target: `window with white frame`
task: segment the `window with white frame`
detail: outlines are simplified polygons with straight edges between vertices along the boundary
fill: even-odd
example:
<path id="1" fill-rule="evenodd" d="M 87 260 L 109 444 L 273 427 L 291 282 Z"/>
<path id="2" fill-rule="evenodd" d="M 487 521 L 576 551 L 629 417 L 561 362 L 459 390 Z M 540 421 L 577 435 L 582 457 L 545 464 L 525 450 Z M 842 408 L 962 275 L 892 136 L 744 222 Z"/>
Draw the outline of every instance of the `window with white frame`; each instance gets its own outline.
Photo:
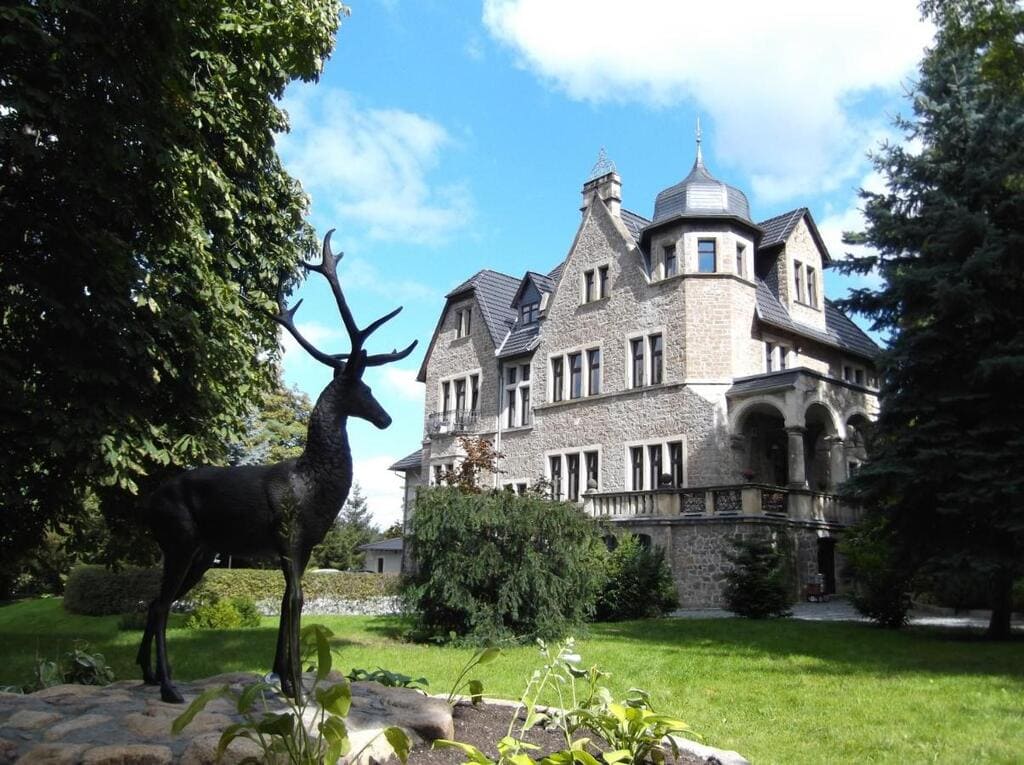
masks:
<path id="1" fill-rule="evenodd" d="M 629 361 L 628 369 L 629 373 L 628 386 L 632 388 L 661 384 L 664 380 L 664 341 L 662 332 L 654 332 L 649 334 L 630 337 L 627 343 L 627 349 Z"/>
<path id="2" fill-rule="evenodd" d="M 736 273 L 741 278 L 747 278 L 746 247 L 743 243 L 737 243 L 736 250 Z"/>
<path id="3" fill-rule="evenodd" d="M 505 412 L 504 419 L 507 428 L 530 426 L 532 419 L 532 413 L 530 403 L 530 363 L 509 365 L 505 366 L 504 405 Z"/>
<path id="4" fill-rule="evenodd" d="M 536 301 L 520 305 L 520 316 L 521 324 L 526 325 L 537 323 L 539 315 L 539 302 Z"/>
<path id="5" fill-rule="evenodd" d="M 768 373 L 775 371 L 780 371 L 794 366 L 796 353 L 792 346 L 775 341 L 765 340 L 765 371 Z"/>
<path id="6" fill-rule="evenodd" d="M 460 422 L 466 421 L 466 414 L 478 414 L 479 406 L 480 374 L 479 370 L 474 370 L 467 373 L 441 380 L 438 401 L 438 410 L 441 414 L 444 421 L 450 424 L 453 416 Z"/>
<path id="7" fill-rule="evenodd" d="M 598 269 L 598 298 L 604 298 L 609 296 L 609 266 L 600 266 Z"/>
<path id="8" fill-rule="evenodd" d="M 601 354 L 600 347 L 570 351 L 549 357 L 549 366 L 551 373 L 550 401 L 555 402 L 600 394 L 602 388 L 601 373 Z"/>
<path id="9" fill-rule="evenodd" d="M 803 264 L 799 261 L 794 260 L 794 297 L 796 302 L 804 302 L 804 269 Z"/>
<path id="10" fill-rule="evenodd" d="M 807 303 L 811 308 L 818 308 L 818 299 L 817 276 L 816 270 L 811 266 L 807 264 L 806 269 Z"/>
<path id="11" fill-rule="evenodd" d="M 552 487 L 552 498 L 557 499 L 565 498 L 571 501 L 579 501 L 584 493 L 588 492 L 591 482 L 600 487 L 600 446 L 590 446 L 547 454 L 547 475 Z"/>
<path id="12" fill-rule="evenodd" d="M 819 283 L 817 269 L 813 266 L 794 260 L 794 300 L 815 309 L 819 309 Z"/>
<path id="13" fill-rule="evenodd" d="M 453 472 L 455 467 L 455 462 L 446 462 L 444 463 L 435 463 L 432 467 L 433 471 L 432 480 L 433 485 L 437 485 L 441 484 L 445 477 Z"/>
<path id="14" fill-rule="evenodd" d="M 686 454 L 685 439 L 682 435 L 668 438 L 651 439 L 626 445 L 626 478 L 625 485 L 634 491 L 652 490 L 669 485 L 676 488 L 686 487 L 686 473 L 685 464 Z"/>

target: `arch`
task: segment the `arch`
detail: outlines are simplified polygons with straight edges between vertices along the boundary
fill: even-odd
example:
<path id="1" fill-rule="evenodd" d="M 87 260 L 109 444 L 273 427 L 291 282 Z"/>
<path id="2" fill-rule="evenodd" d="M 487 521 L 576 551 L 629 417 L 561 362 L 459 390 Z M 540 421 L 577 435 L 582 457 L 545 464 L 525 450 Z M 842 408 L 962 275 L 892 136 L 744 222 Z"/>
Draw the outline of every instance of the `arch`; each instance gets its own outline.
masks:
<path id="1" fill-rule="evenodd" d="M 739 472 L 747 480 L 768 484 L 783 485 L 787 483 L 788 448 L 787 423 L 782 409 L 774 399 L 760 397 L 747 402 L 735 412 L 734 444 L 738 452 Z"/>
<path id="2" fill-rule="evenodd" d="M 839 413 L 826 401 L 819 397 L 815 397 L 806 403 L 803 409 L 802 417 L 804 426 L 808 427 L 811 423 L 820 423 L 829 431 L 829 435 L 840 435 L 843 421 Z"/>
<path id="3" fill-rule="evenodd" d="M 806 485 L 816 491 L 832 491 L 846 478 L 838 461 L 839 435 L 840 419 L 828 403 L 816 398 L 804 407 L 804 465 Z"/>
<path id="4" fill-rule="evenodd" d="M 777 398 L 766 396 L 759 396 L 742 401 L 729 415 L 729 433 L 734 434 L 740 434 L 745 420 L 750 414 L 772 410 L 786 422 L 786 415 L 784 402 Z"/>

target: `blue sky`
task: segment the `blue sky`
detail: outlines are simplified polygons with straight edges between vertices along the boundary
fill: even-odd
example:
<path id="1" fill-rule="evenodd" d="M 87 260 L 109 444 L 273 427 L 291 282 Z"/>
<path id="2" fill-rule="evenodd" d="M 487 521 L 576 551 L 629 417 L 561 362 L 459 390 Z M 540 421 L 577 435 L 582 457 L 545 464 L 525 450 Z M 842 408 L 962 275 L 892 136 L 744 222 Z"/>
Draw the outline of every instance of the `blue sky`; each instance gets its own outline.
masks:
<path id="1" fill-rule="evenodd" d="M 656 193 L 684 177 L 693 163 L 695 118 L 702 118 L 704 159 L 713 174 L 747 192 L 755 221 L 801 206 L 809 207 L 834 257 L 842 257 L 841 231 L 860 227 L 857 188 L 883 188 L 866 155 L 883 140 L 898 141 L 891 117 L 910 112 L 905 92 L 932 31 L 919 19 L 913 0 L 842 2 L 607 2 L 603 0 L 421 0 L 353 0 L 324 75 L 316 85 L 292 85 L 283 99 L 293 129 L 277 141 L 286 166 L 312 197 L 312 221 L 320 236 L 335 227 L 334 248 L 346 253 L 339 270 L 347 297 L 361 326 L 402 304 L 403 311 L 367 343 L 372 354 L 420 341 L 408 360 L 368 371 L 365 378 L 395 421 L 385 432 L 359 420 L 349 423 L 356 474 L 378 523 L 386 526 L 400 517 L 401 482 L 386 466 L 419 447 L 422 436 L 423 386 L 415 380 L 446 292 L 482 267 L 519 275 L 528 269 L 547 271 L 563 259 L 578 227 L 581 186 L 603 146 L 623 180 L 623 206 L 650 218 Z M 329 292 L 321 277 L 313 275 L 295 296 L 305 298 L 296 320 L 305 336 L 329 352 L 344 352 L 347 342 Z M 315 398 L 329 378 L 329 371 L 285 339 L 285 379 Z M 827 294 L 840 298 L 851 282 L 827 273 Z"/>

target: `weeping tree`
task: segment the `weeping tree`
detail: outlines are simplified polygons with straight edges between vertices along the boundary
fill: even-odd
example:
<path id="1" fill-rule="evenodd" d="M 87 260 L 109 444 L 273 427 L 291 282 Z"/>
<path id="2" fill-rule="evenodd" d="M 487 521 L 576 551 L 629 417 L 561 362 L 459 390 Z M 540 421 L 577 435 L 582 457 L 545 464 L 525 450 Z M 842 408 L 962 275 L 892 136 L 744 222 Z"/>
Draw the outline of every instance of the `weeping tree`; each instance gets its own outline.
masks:
<path id="1" fill-rule="evenodd" d="M 850 238 L 872 246 L 875 256 L 845 262 L 844 271 L 864 273 L 876 268 L 884 282 L 880 288 L 854 290 L 844 306 L 868 316 L 891 340 L 882 360 L 881 408 L 871 459 L 846 486 L 849 497 L 869 508 L 869 522 L 890 570 L 883 579 L 905 584 L 916 574 L 936 575 L 957 570 L 983 582 L 993 610 L 989 635 L 1009 635 L 1013 582 L 1024 574 L 1024 336 L 1024 48 L 1024 13 L 1017 3 L 1000 0 L 926 0 L 921 11 L 938 27 L 934 44 L 925 54 L 913 93 L 913 118 L 899 121 L 909 143 L 882 147 L 873 160 L 889 186 L 884 193 L 863 193 L 866 231 Z"/>
<path id="2" fill-rule="evenodd" d="M 0 7 L 0 218 L 0 418 L 4 423 L 0 465 L 0 591 L 7 588 L 24 554 L 40 544 L 48 528 L 75 535 L 88 497 L 95 496 L 126 551 L 133 548 L 128 520 L 140 494 L 177 466 L 223 460 L 227 443 L 241 432 L 249 403 L 274 384 L 273 366 L 260 361 L 277 355 L 276 330 L 252 309 L 252 303 L 271 305 L 276 283 L 315 244 L 305 217 L 307 201 L 297 182 L 285 172 L 274 148 L 274 134 L 288 127 L 277 100 L 291 80 L 315 81 L 332 46 L 341 8 L 336 0 L 247 3 L 236 0 L 78 0 L 16 0 Z"/>

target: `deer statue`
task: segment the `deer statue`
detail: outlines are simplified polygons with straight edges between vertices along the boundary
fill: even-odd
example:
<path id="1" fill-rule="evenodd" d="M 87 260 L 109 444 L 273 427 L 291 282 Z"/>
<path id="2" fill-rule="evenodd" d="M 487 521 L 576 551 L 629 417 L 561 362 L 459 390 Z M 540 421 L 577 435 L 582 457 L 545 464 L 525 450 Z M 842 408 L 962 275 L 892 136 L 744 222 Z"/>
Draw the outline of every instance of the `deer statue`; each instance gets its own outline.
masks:
<path id="1" fill-rule="evenodd" d="M 368 356 L 362 345 L 373 332 L 399 312 L 401 307 L 360 330 L 347 304 L 336 272 L 343 253 L 334 257 L 329 244 L 332 231 L 325 236 L 321 263 L 301 263 L 305 269 L 326 277 L 352 344 L 349 354 L 329 355 L 317 349 L 298 332 L 293 318 L 302 301 L 287 309 L 282 288 L 278 292 L 278 313 L 271 318 L 286 329 L 311 356 L 334 369 L 333 378 L 320 395 L 310 416 L 305 448 L 301 456 L 275 464 L 231 467 L 199 467 L 187 471 L 160 485 L 148 502 L 148 523 L 163 553 L 163 574 L 159 593 L 149 606 L 144 634 L 137 657 L 146 684 L 160 684 L 163 701 L 182 704 L 183 698 L 173 683 L 166 648 L 166 626 L 170 607 L 199 581 L 217 555 L 276 556 L 286 582 L 273 667 L 285 694 L 303 701 L 299 645 L 300 623 L 303 600 L 301 579 L 313 547 L 323 539 L 348 496 L 354 472 L 346 429 L 349 416 L 363 418 L 382 430 L 392 421 L 361 378 L 366 368 L 406 358 L 416 346 L 415 341 L 402 351 Z M 156 639 L 156 672 L 151 665 L 151 646 Z"/>

